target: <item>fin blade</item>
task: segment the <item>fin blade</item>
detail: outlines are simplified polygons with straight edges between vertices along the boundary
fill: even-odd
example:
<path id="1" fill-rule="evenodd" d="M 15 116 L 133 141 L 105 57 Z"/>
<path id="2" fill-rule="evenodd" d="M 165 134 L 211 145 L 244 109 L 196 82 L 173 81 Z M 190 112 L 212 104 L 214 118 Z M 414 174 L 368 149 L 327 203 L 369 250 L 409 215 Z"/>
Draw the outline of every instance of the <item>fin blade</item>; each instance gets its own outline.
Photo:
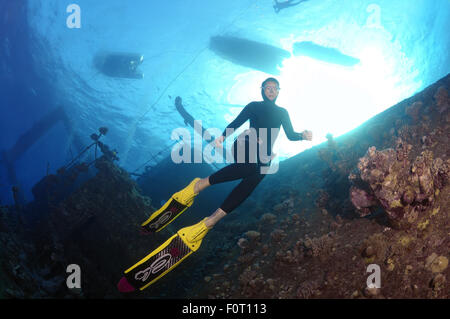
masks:
<path id="1" fill-rule="evenodd" d="M 127 277 L 122 277 L 117 286 L 119 291 L 125 293 L 127 293 L 132 292 L 136 290 L 128 281 L 126 278 Z"/>
<path id="2" fill-rule="evenodd" d="M 152 214 L 141 226 L 145 226 L 157 217 L 169 206 L 172 199 L 171 197 L 168 201 L 166 201 L 164 205 L 159 209 Z"/>
<path id="3" fill-rule="evenodd" d="M 140 226 L 151 232 L 158 232 L 164 228 L 168 225 L 186 210 L 189 207 L 182 204 L 176 201 L 172 196 L 161 208 L 150 216 L 145 222 Z"/>
<path id="4" fill-rule="evenodd" d="M 186 245 L 177 233 L 152 252 L 137 263 L 125 271 L 126 283 L 121 279 L 122 284 L 117 288 L 127 290 L 131 289 L 126 284 L 127 283 L 135 289 L 143 290 L 164 276 L 176 267 L 186 258 L 194 252 L 190 247 Z"/>
<path id="5" fill-rule="evenodd" d="M 198 193 L 195 193 L 195 185 L 201 179 L 197 177 L 192 180 L 186 187 L 179 191 L 173 194 L 169 200 L 159 209 L 150 216 L 141 226 L 145 228 L 146 231 L 153 232 L 151 231 L 157 232 L 161 230 L 169 224 L 188 208 L 192 205 L 194 201 L 194 197 L 198 195 Z"/>
<path id="6" fill-rule="evenodd" d="M 125 271 L 125 274 L 131 271 L 140 265 L 144 263 L 153 256 L 155 255 L 169 245 L 173 239 L 178 235 L 176 234 L 175 234 L 167 240 L 164 243 L 154 250 L 149 254 L 134 265 Z"/>

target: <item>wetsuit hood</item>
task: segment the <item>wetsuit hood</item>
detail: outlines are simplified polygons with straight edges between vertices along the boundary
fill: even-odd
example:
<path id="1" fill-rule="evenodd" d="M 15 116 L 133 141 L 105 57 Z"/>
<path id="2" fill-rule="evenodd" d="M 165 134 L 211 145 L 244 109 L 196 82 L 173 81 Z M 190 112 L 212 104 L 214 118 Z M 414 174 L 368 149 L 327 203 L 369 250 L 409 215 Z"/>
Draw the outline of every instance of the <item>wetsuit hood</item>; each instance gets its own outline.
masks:
<path id="1" fill-rule="evenodd" d="M 277 99 L 277 97 L 272 101 L 266 96 L 264 91 L 264 87 L 267 82 L 273 82 L 277 84 L 279 87 L 279 81 L 274 78 L 270 77 L 268 78 L 262 82 L 261 89 L 261 94 L 263 98 L 263 100 L 267 103 L 275 105 L 275 103 Z"/>

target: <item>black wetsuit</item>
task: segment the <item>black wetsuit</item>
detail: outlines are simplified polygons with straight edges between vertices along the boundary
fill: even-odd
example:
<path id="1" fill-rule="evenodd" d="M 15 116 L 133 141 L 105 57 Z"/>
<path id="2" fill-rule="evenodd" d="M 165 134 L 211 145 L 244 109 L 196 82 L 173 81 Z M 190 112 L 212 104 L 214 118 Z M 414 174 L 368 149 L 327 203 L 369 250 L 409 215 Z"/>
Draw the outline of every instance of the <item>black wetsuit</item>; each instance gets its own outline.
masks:
<path id="1" fill-rule="evenodd" d="M 235 162 L 221 169 L 210 176 L 209 181 L 211 185 L 241 179 L 242 180 L 233 190 L 225 200 L 220 207 L 225 213 L 230 213 L 244 201 L 253 191 L 266 175 L 261 172 L 261 166 L 269 166 L 270 162 L 260 158 L 259 153 L 260 144 L 258 144 L 257 154 L 250 154 L 249 142 L 250 138 L 244 138 L 245 148 L 245 155 L 246 161 L 243 163 L 238 163 L 236 149 L 238 140 L 234 141 L 233 152 Z M 250 121 L 250 127 L 255 129 L 258 137 L 267 147 L 267 151 L 262 154 L 270 157 L 273 144 L 276 140 L 278 133 L 271 139 L 271 128 L 279 130 L 282 125 L 289 140 L 295 141 L 302 140 L 302 134 L 294 131 L 287 110 L 278 106 L 273 102 L 268 99 L 262 90 L 264 101 L 260 102 L 251 102 L 244 108 L 234 121 L 229 124 L 222 134 L 225 136 L 227 128 L 231 128 L 235 130 L 248 120 Z M 259 134 L 260 129 L 267 129 L 266 137 Z M 256 155 L 256 161 L 249 161 L 252 155 Z"/>

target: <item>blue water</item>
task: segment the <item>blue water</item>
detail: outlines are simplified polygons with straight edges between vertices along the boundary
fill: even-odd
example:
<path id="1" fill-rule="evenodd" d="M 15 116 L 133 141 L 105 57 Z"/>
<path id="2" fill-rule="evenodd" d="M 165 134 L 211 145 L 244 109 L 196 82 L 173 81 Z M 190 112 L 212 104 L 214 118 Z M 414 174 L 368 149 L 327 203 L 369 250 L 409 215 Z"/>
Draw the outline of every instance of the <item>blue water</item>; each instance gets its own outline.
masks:
<path id="1" fill-rule="evenodd" d="M 207 127 L 224 128 L 246 103 L 259 98 L 259 84 L 269 75 L 224 59 L 208 49 L 209 37 L 219 35 L 232 35 L 272 45 L 292 52 L 293 42 L 312 41 L 322 46 L 336 49 L 361 60 L 361 65 L 350 69 L 332 66 L 306 58 L 286 60 L 280 72 L 282 92 L 278 102 L 289 110 L 294 126 L 299 131 L 314 120 L 318 122 L 317 141 L 323 140 L 327 129 L 338 135 L 440 79 L 450 71 L 450 0 L 407 0 L 359 1 L 310 0 L 275 14 L 271 1 L 240 0 L 218 1 L 185 0 L 161 1 L 136 0 L 132 2 L 121 0 L 96 1 L 80 0 L 2 0 L 0 4 L 0 150 L 10 151 L 21 137 L 52 110 L 62 106 L 73 127 L 71 133 L 58 121 L 13 163 L 14 178 L 9 177 L 4 158 L 0 162 L 0 200 L 3 205 L 12 203 L 11 186 L 18 185 L 26 202 L 33 200 L 31 187 L 48 173 L 54 173 L 90 142 L 89 136 L 101 126 L 107 126 L 109 131 L 102 141 L 119 151 L 119 165 L 132 172 L 145 163 L 154 164 L 169 154 L 164 149 L 173 143 L 170 137 L 173 129 L 186 126 L 174 107 L 174 98 L 179 95 L 190 113 Z M 144 62 L 140 68 L 146 75 L 141 80 L 106 77 L 93 66 L 93 57 L 100 51 L 130 52 L 144 54 Z M 80 7 L 81 28 L 68 28 L 66 7 L 74 3 Z M 346 111 L 351 119 L 346 126 L 330 129 L 338 114 Z M 326 95 L 332 95 L 334 104 L 354 107 L 335 113 L 324 109 L 330 103 Z M 280 149 L 281 159 L 289 157 L 303 149 L 288 146 Z M 309 110 L 295 108 L 297 104 L 311 105 Z"/>

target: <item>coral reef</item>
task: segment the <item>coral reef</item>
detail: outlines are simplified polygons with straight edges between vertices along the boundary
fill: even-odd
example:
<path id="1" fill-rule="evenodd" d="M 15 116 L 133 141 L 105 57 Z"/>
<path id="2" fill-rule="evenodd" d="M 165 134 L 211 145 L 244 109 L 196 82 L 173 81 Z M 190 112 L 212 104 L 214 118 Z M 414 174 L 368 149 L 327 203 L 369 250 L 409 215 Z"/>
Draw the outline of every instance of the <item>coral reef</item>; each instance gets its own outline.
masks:
<path id="1" fill-rule="evenodd" d="M 328 298 L 372 299 L 393 298 L 449 298 L 449 281 L 450 269 L 448 265 L 450 238 L 449 208 L 450 204 L 449 163 L 449 139 L 448 91 L 450 75 L 437 83 L 379 115 L 351 134 L 335 139 L 328 135 L 328 142 L 283 163 L 277 175 L 268 177 L 255 192 L 254 199 L 262 202 L 266 208 L 251 209 L 245 206 L 238 213 L 261 217 L 255 221 L 248 221 L 248 228 L 259 232 L 258 240 L 251 245 L 248 237 L 242 235 L 235 248 L 226 254 L 226 271 L 220 271 L 221 267 L 214 268 L 221 274 L 197 290 L 197 295 L 212 298 Z M 367 287 L 368 265 L 379 265 L 381 273 L 381 288 Z M 210 235 L 220 237 L 224 234 L 242 230 L 242 223 L 237 222 L 224 225 Z M 220 281 L 232 282 L 225 290 L 220 285 Z M 233 284 L 233 278 L 239 278 L 238 284 Z M 214 259 L 222 259 L 219 254 Z M 275 190 L 272 185 L 279 185 Z"/>
<path id="2" fill-rule="evenodd" d="M 433 205 L 435 198 L 449 181 L 450 165 L 450 158 L 444 162 L 441 158 L 433 159 L 433 153 L 429 150 L 425 150 L 410 163 L 408 157 L 412 145 L 406 144 L 398 138 L 396 149 L 388 149 L 378 152 L 375 147 L 370 147 L 365 157 L 361 158 L 358 164 L 360 176 L 350 176 L 355 185 L 367 184 L 369 191 L 354 187 L 350 190 L 352 202 L 361 213 L 361 217 L 370 214 L 369 210 L 376 205 L 380 205 L 386 213 L 389 220 L 393 226 L 405 227 L 417 221 L 419 215 Z"/>
<path id="3" fill-rule="evenodd" d="M 444 86 L 440 86 L 436 92 L 434 96 L 434 98 L 436 102 L 436 106 L 439 113 L 441 114 L 448 110 L 450 103 L 450 98 L 448 93 L 448 89 Z"/>

